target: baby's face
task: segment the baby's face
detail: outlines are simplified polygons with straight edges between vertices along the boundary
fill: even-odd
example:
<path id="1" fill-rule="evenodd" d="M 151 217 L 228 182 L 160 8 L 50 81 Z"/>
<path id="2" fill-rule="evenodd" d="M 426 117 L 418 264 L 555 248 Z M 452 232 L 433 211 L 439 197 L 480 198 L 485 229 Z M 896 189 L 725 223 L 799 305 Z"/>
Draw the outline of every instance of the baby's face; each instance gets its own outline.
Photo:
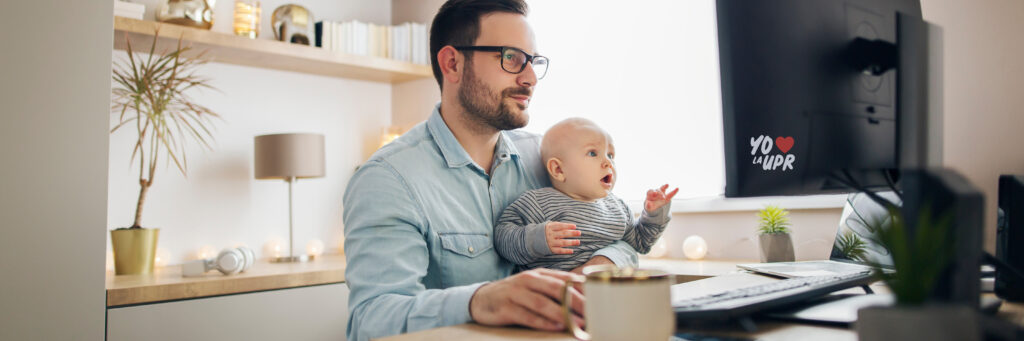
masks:
<path id="1" fill-rule="evenodd" d="M 577 200 L 591 201 L 603 198 L 612 192 L 616 179 L 616 172 L 614 160 L 615 152 L 613 141 L 604 131 L 594 127 L 581 127 L 577 129 L 572 129 L 570 135 L 564 138 L 565 143 L 560 150 L 560 157 L 565 178 L 565 182 L 554 183 L 556 188 Z"/>

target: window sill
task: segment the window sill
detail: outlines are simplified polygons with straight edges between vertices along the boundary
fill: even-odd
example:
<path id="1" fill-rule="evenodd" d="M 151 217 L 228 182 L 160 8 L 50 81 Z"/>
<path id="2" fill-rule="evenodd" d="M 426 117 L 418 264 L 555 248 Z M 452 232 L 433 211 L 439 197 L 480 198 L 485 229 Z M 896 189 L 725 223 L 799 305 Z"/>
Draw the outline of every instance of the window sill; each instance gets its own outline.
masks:
<path id="1" fill-rule="evenodd" d="M 827 195 L 756 197 L 748 198 L 726 198 L 722 196 L 699 197 L 673 200 L 671 209 L 671 213 L 694 213 L 717 212 L 748 211 L 757 211 L 768 205 L 777 205 L 788 210 L 811 209 L 820 209 L 841 208 L 845 205 L 847 194 L 831 194 Z M 634 212 L 641 212 L 643 200 L 630 200 L 626 202 Z"/>

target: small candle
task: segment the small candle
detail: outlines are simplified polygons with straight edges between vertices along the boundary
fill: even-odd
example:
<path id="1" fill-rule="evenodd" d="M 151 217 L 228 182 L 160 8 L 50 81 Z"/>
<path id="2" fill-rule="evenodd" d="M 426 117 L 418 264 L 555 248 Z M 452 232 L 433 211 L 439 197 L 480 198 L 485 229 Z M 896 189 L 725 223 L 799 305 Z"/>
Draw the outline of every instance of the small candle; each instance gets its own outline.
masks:
<path id="1" fill-rule="evenodd" d="M 667 253 L 667 240 L 663 237 L 658 240 L 652 247 L 647 256 L 653 258 L 659 258 L 664 257 Z"/>
<path id="2" fill-rule="evenodd" d="M 170 253 L 165 249 L 158 247 L 156 253 L 154 261 L 154 266 L 158 268 L 167 266 L 170 259 Z"/>
<path id="3" fill-rule="evenodd" d="M 307 254 L 312 257 L 317 257 L 321 255 L 324 251 L 324 244 L 321 240 L 317 239 L 313 239 L 308 242 L 306 248 Z"/>

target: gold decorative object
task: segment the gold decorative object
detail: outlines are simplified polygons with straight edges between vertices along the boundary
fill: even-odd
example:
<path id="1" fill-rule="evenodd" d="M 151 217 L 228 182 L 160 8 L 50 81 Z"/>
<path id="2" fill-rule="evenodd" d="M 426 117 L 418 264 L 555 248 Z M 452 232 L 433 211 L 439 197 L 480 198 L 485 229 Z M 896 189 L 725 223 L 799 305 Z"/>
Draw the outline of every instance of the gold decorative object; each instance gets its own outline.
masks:
<path id="1" fill-rule="evenodd" d="M 161 5 L 156 14 L 157 19 L 162 22 L 205 29 L 211 29 L 213 22 L 213 9 L 215 0 L 167 0 Z"/>
<path id="2" fill-rule="evenodd" d="M 275 38 L 280 41 L 306 45 L 311 45 L 313 30 L 312 26 L 314 21 L 312 16 L 308 9 L 298 5 L 293 4 L 281 5 L 273 11 L 272 18 L 272 27 L 274 31 Z"/>
<path id="3" fill-rule="evenodd" d="M 151 274 L 154 268 L 159 230 L 158 228 L 125 228 L 121 229 L 110 230 L 111 240 L 115 262 L 115 275 L 142 274 Z"/>
<path id="4" fill-rule="evenodd" d="M 236 0 L 235 3 L 233 27 L 235 35 L 248 37 L 254 39 L 258 37 L 260 28 L 261 5 L 259 1 L 243 0 Z"/>

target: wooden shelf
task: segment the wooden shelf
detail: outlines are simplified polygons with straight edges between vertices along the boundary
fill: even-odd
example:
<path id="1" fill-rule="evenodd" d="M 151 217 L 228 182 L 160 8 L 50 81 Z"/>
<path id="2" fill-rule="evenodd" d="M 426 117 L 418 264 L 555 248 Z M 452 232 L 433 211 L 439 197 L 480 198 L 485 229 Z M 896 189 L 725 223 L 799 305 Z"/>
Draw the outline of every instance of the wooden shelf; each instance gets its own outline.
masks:
<path id="1" fill-rule="evenodd" d="M 150 303 L 251 292 L 344 282 L 345 258 L 341 255 L 328 255 L 306 263 L 270 263 L 265 260 L 259 261 L 247 272 L 226 276 L 216 271 L 211 271 L 199 277 L 181 277 L 181 266 L 159 268 L 151 275 L 127 275 L 115 276 L 111 270 L 106 273 L 107 307 Z"/>
<path id="2" fill-rule="evenodd" d="M 158 51 L 175 48 L 179 37 L 183 38 L 183 44 L 191 44 L 195 49 L 192 57 L 205 49 L 205 58 L 213 62 L 225 63 L 327 76 L 391 83 L 396 83 L 432 77 L 431 67 L 383 58 L 353 55 L 330 51 L 319 48 L 264 39 L 253 39 L 182 26 L 114 16 L 114 49 L 126 50 L 125 36 L 130 37 L 134 51 L 147 51 L 152 41 L 155 32 L 159 29 Z"/>

